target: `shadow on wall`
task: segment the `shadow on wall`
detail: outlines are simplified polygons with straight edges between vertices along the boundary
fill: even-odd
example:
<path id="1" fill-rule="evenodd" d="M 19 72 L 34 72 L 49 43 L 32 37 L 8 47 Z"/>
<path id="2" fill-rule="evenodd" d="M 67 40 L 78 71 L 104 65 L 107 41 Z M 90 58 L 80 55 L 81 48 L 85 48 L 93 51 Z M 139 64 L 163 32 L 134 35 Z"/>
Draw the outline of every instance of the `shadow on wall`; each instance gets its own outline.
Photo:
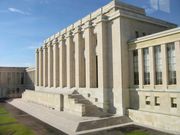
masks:
<path id="1" fill-rule="evenodd" d="M 130 94 L 129 92 L 130 96 L 130 109 L 133 109 L 138 110 L 140 107 L 140 103 L 139 98 L 140 100 L 138 92 L 134 90 L 130 90 Z"/>
<path id="2" fill-rule="evenodd" d="M 34 90 L 35 90 L 35 87 L 34 82 L 32 78 L 33 77 L 31 77 L 28 75 L 26 75 L 26 84 L 25 89 Z"/>

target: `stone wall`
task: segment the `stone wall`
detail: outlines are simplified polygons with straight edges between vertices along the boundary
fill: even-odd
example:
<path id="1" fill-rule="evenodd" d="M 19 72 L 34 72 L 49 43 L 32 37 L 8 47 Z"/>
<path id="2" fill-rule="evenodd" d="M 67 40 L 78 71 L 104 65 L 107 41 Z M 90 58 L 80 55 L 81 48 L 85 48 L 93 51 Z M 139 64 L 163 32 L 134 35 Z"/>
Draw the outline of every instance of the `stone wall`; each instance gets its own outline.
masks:
<path id="1" fill-rule="evenodd" d="M 168 115 L 159 113 L 155 113 L 146 111 L 135 110 L 129 109 L 128 112 L 129 117 L 135 122 L 139 124 L 142 124 L 148 126 L 153 127 L 157 129 L 174 132 L 180 133 L 180 117 L 178 116 L 172 115 Z"/>

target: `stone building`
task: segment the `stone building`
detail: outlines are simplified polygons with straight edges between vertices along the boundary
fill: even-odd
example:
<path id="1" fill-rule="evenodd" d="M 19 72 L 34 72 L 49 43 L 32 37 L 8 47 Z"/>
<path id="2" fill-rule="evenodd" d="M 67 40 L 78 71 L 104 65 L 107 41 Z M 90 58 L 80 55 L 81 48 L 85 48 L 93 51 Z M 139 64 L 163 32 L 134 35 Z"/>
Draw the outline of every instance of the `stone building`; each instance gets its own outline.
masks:
<path id="1" fill-rule="evenodd" d="M 32 78 L 28 80 L 32 80 L 31 82 L 35 81 L 33 80 L 34 77 L 30 77 L 28 74 L 30 73 L 26 67 L 0 67 L 0 98 L 13 97 L 21 97 L 22 92 L 26 89 L 29 88 L 33 89 L 34 84 L 32 83 L 28 83 L 27 80 L 27 78 Z M 36 74 L 34 73 L 36 72 L 32 73 L 30 74 Z M 30 87 L 27 87 L 28 86 Z"/>
<path id="2" fill-rule="evenodd" d="M 180 35 L 180 28 L 174 29 L 176 25 L 154 18 L 146 16 L 144 9 L 130 5 L 117 1 L 112 1 L 107 5 L 92 13 L 44 41 L 44 44 L 36 50 L 36 77 L 35 91 L 26 91 L 23 95 L 23 99 L 28 100 L 62 111 L 72 112 L 82 116 L 98 112 L 103 112 L 122 116 L 127 115 L 135 121 L 144 123 L 153 126 L 159 126 L 163 128 L 169 127 L 165 124 L 170 121 L 174 127 L 173 131 L 180 131 L 180 128 L 173 124 L 174 120 L 179 121 L 179 107 L 180 99 L 179 95 L 180 83 L 180 72 L 178 68 L 180 65 L 179 47 Z M 168 115 L 170 116 L 166 123 L 161 119 Z M 160 120 L 157 125 L 153 124 L 156 118 Z M 147 115 L 150 119 L 145 119 Z M 94 106 L 98 107 L 95 110 Z"/>
<path id="3" fill-rule="evenodd" d="M 161 32 L 147 36 L 135 39 L 136 40 L 129 41 L 129 53 L 130 79 L 129 84 L 130 88 L 129 90 L 130 104 L 129 117 L 138 122 L 150 125 L 157 127 L 176 131 L 180 131 L 179 125 L 180 119 L 180 28 L 173 29 Z"/>

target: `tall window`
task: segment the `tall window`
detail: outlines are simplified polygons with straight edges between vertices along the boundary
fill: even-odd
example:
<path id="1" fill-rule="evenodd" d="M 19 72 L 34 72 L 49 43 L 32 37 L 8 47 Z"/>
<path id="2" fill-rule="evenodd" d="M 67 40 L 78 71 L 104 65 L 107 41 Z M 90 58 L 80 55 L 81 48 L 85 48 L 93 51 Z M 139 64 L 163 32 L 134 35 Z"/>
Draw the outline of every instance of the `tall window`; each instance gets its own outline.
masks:
<path id="1" fill-rule="evenodd" d="M 24 73 L 21 73 L 21 84 L 24 84 Z"/>
<path id="2" fill-rule="evenodd" d="M 10 72 L 8 72 L 7 77 L 7 83 L 10 84 L 11 79 L 11 75 Z"/>
<path id="3" fill-rule="evenodd" d="M 134 50 L 133 53 L 133 62 L 134 76 L 134 85 L 139 85 L 139 78 L 138 65 L 138 50 Z"/>
<path id="4" fill-rule="evenodd" d="M 155 74 L 156 78 L 155 77 L 156 81 L 157 86 L 158 85 L 162 84 L 162 61 L 161 50 L 161 46 L 157 46 L 154 48 L 155 54 L 155 72 L 156 70 Z"/>
<path id="5" fill-rule="evenodd" d="M 168 80 L 169 84 L 176 84 L 176 66 L 175 51 L 175 47 L 174 43 L 169 43 L 167 46 L 167 54 L 168 68 Z"/>
<path id="6" fill-rule="evenodd" d="M 143 54 L 144 66 L 144 85 L 149 85 L 150 83 L 150 71 L 149 58 L 149 49 L 148 48 L 144 48 L 143 50 Z"/>

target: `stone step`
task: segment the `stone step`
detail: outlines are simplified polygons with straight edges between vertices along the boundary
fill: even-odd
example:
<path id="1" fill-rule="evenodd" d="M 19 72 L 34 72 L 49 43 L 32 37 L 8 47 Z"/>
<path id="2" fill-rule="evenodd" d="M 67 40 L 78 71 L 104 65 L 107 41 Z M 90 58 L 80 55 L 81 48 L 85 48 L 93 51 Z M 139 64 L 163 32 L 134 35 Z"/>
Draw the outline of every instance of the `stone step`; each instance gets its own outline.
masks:
<path id="1" fill-rule="evenodd" d="M 78 103 L 84 104 L 87 105 L 91 105 L 93 104 L 89 101 L 85 99 L 75 99 L 75 102 Z"/>
<path id="2" fill-rule="evenodd" d="M 116 117 L 118 116 L 114 117 L 114 116 L 112 117 L 102 118 L 102 119 L 90 121 L 82 122 L 80 122 L 76 131 L 78 132 L 88 130 L 100 128 L 112 126 L 117 125 L 130 123 L 133 121 L 126 116 L 122 116 Z"/>
<path id="3" fill-rule="evenodd" d="M 84 116 L 99 117 L 104 117 L 111 116 L 111 114 L 103 112 L 103 110 L 92 104 L 89 100 L 85 99 L 82 95 L 78 94 L 71 94 L 69 95 L 68 96 L 68 97 L 70 101 L 72 108 L 69 109 L 69 111 L 74 112 L 72 111 L 77 111 L 77 109 L 73 107 L 77 106 L 76 105 L 77 103 L 78 107 L 80 105 L 82 105 L 83 108 L 79 110 L 82 110 L 82 112 L 78 111 L 77 114 L 80 116 Z"/>

